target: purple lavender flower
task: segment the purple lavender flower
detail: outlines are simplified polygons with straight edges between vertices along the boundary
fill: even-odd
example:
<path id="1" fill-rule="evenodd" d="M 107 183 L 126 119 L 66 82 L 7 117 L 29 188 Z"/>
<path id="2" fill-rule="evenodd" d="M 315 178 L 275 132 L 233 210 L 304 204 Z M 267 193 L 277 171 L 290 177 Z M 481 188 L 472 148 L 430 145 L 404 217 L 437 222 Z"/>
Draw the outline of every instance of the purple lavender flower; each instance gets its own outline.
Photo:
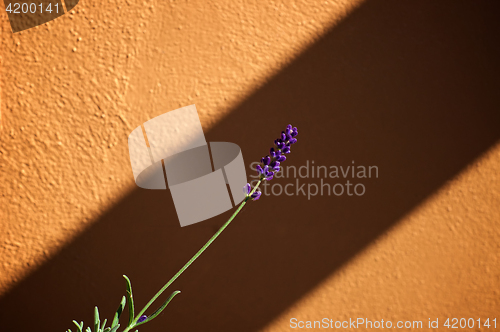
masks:
<path id="1" fill-rule="evenodd" d="M 250 195 L 251 191 L 251 186 L 248 182 L 243 188 L 244 193 L 248 196 L 254 200 L 258 200 L 260 198 L 261 194 L 260 190 L 256 190 L 255 192 Z"/>
<path id="2" fill-rule="evenodd" d="M 146 315 L 142 315 L 138 320 L 137 322 L 140 323 L 146 320 L 147 318 L 147 316 Z"/>
<path id="3" fill-rule="evenodd" d="M 280 162 L 282 162 L 286 160 L 286 156 L 283 155 L 279 157 L 276 159 Z"/>
<path id="4" fill-rule="evenodd" d="M 276 160 L 270 163 L 270 167 L 276 172 L 279 172 L 280 168 L 280 162 Z"/>
<path id="5" fill-rule="evenodd" d="M 263 170 L 263 172 L 262 176 L 268 181 L 272 179 L 274 175 L 274 172 L 271 170 L 270 170 L 268 165 L 266 165 Z"/>
<path id="6" fill-rule="evenodd" d="M 275 140 L 275 144 L 277 147 L 277 148 L 281 150 L 286 144 L 286 142 L 281 139 L 280 137 L 279 139 L 277 139 Z"/>
<path id="7" fill-rule="evenodd" d="M 255 201 L 259 199 L 261 195 L 261 191 L 260 190 L 256 190 L 251 196 L 251 198 Z"/>
<path id="8" fill-rule="evenodd" d="M 243 192 L 247 195 L 249 195 L 251 191 L 251 186 L 248 182 L 243 188 Z"/>
<path id="9" fill-rule="evenodd" d="M 264 180 L 269 181 L 273 178 L 275 173 L 281 171 L 280 163 L 284 162 L 287 158 L 283 154 L 289 154 L 291 150 L 290 146 L 297 142 L 296 136 L 298 135 L 298 131 L 296 127 L 292 127 L 292 125 L 288 125 L 285 131 L 282 131 L 279 138 L 274 141 L 275 147 L 271 147 L 269 154 L 261 159 L 261 164 L 257 165 L 256 168 L 260 176 L 260 180 Z"/>

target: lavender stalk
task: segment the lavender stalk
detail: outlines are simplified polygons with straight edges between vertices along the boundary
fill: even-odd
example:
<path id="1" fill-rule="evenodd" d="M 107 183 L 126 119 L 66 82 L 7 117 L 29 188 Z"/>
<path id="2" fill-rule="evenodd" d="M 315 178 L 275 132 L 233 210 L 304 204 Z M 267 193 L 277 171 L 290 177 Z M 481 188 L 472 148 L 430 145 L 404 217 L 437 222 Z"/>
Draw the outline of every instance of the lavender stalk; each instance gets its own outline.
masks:
<path id="1" fill-rule="evenodd" d="M 176 279 L 206 250 L 227 227 L 238 214 L 249 200 L 257 201 L 260 197 L 261 193 L 258 186 L 264 181 L 269 181 L 273 179 L 274 175 L 281 170 L 280 164 L 287 159 L 285 155 L 291 153 L 291 146 L 297 142 L 298 129 L 289 124 L 285 130 L 286 131 L 282 131 L 280 137 L 274 141 L 275 146 L 270 149 L 270 153 L 261 159 L 261 163 L 255 167 L 259 174 L 259 180 L 253 189 L 248 182 L 243 188 L 246 197 L 233 214 L 222 226 L 192 258 L 161 288 L 136 316 L 134 313 L 134 306 L 131 283 L 128 277 L 124 275 L 127 285 L 126 297 L 123 298 L 115 314 L 111 327 L 105 327 L 106 319 L 101 326 L 97 307 L 95 307 L 95 317 L 94 332 L 116 332 L 120 326 L 118 322 L 125 305 L 128 301 L 129 316 L 129 320 L 127 325 L 123 332 L 127 332 L 156 318 L 166 307 L 170 302 L 180 291 L 174 291 L 160 307 L 148 317 L 145 313 L 149 308 Z M 77 332 L 83 332 L 83 321 L 79 324 L 75 321 L 73 321 L 77 328 Z M 93 332 L 88 326 L 85 332 Z"/>

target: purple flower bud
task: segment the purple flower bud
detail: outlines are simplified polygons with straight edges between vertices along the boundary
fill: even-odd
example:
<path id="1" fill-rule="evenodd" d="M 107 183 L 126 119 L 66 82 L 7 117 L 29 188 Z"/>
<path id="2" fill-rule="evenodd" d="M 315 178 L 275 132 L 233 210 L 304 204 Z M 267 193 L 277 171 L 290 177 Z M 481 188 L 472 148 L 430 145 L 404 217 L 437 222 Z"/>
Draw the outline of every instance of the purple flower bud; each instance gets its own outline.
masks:
<path id="1" fill-rule="evenodd" d="M 296 138 L 292 138 L 289 140 L 289 144 L 294 144 L 298 141 L 297 140 Z"/>
<path id="2" fill-rule="evenodd" d="M 282 155 L 278 158 L 276 159 L 280 162 L 282 162 L 286 160 L 286 156 Z"/>
<path id="3" fill-rule="evenodd" d="M 268 156 L 264 157 L 261 160 L 261 162 L 265 165 L 269 165 L 269 164 L 271 160 L 272 159 Z"/>
<path id="4" fill-rule="evenodd" d="M 285 141 L 284 143 L 281 139 L 277 139 L 275 142 L 275 143 L 278 148 L 279 149 L 283 149 L 284 145 L 285 147 Z"/>
<path id="5" fill-rule="evenodd" d="M 275 158 L 276 157 L 276 153 L 274 148 L 271 148 L 270 150 L 270 154 L 271 158 Z"/>
<path id="6" fill-rule="evenodd" d="M 285 141 L 286 140 L 286 136 L 287 136 L 283 130 L 281 133 L 281 140 Z"/>
<path id="7" fill-rule="evenodd" d="M 276 150 L 275 158 L 279 158 L 281 156 L 281 152 L 279 149 L 277 152 Z"/>
<path id="8" fill-rule="evenodd" d="M 273 171 L 269 169 L 269 166 L 265 166 L 263 172 L 264 170 L 263 177 L 267 179 L 267 178 L 271 177 L 272 180 L 272 175 L 274 174 Z"/>
<path id="9" fill-rule="evenodd" d="M 147 316 L 146 315 L 142 315 L 138 320 L 137 323 L 140 323 L 146 320 L 147 318 Z"/>
<path id="10" fill-rule="evenodd" d="M 251 196 L 251 198 L 255 201 L 259 199 L 261 195 L 261 191 L 255 191 Z"/>
<path id="11" fill-rule="evenodd" d="M 280 163 L 279 161 L 273 161 L 270 165 L 270 166 L 273 170 L 277 172 L 278 170 L 279 172 L 280 166 L 279 167 Z"/>
<path id="12" fill-rule="evenodd" d="M 282 150 L 282 152 L 286 154 L 290 153 L 290 146 L 286 145 L 288 146 L 285 146 Z"/>
<path id="13" fill-rule="evenodd" d="M 257 165 L 256 168 L 256 169 L 259 173 L 260 175 L 264 174 L 264 170 L 262 169 L 261 165 Z"/>
<path id="14" fill-rule="evenodd" d="M 261 174 L 261 178 L 267 178 L 271 173 L 272 175 L 272 171 L 269 170 L 269 166 L 266 165 L 263 170 L 263 173 Z"/>
<path id="15" fill-rule="evenodd" d="M 269 181 L 273 179 L 274 174 L 272 172 L 271 175 L 270 175 L 264 179 L 266 179 L 266 181 Z"/>
<path id="16" fill-rule="evenodd" d="M 251 191 L 251 186 L 248 182 L 243 188 L 243 192 L 247 195 L 249 195 L 249 194 Z"/>
<path id="17" fill-rule="evenodd" d="M 292 137 L 296 137 L 298 134 L 298 130 L 295 126 L 292 130 L 291 135 Z"/>

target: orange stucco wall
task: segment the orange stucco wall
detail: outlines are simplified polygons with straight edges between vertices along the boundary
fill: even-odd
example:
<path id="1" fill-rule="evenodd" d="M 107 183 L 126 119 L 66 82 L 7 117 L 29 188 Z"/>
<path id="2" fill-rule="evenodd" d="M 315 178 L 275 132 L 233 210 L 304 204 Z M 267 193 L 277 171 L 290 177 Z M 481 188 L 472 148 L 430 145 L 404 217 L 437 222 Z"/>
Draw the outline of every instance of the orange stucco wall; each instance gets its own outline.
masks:
<path id="1" fill-rule="evenodd" d="M 289 121 L 300 128 L 300 140 L 287 162 L 298 167 L 313 159 L 317 165 L 378 165 L 380 177 L 364 180 L 365 196 L 266 197 L 252 204 L 178 283 L 183 292 L 148 329 L 156 331 L 291 331 L 290 320 L 311 321 L 324 319 L 420 320 L 456 318 L 499 319 L 500 237 L 500 134 L 499 89 L 498 5 L 494 0 L 469 3 L 422 1 L 112 1 L 104 3 L 82 0 L 75 10 L 52 22 L 13 35 L 2 7 L 1 58 L 0 203 L 0 319 L 11 329 L 52 331 L 70 329 L 72 318 L 90 323 L 94 304 L 110 319 L 124 289 L 121 274 L 130 275 L 140 306 L 201 246 L 228 217 L 227 213 L 202 223 L 180 229 L 169 193 L 143 190 L 135 187 L 129 162 L 127 137 L 131 130 L 151 118 L 182 106 L 196 104 L 208 140 L 234 141 L 242 147 L 246 163 L 260 159 L 279 132 Z"/>

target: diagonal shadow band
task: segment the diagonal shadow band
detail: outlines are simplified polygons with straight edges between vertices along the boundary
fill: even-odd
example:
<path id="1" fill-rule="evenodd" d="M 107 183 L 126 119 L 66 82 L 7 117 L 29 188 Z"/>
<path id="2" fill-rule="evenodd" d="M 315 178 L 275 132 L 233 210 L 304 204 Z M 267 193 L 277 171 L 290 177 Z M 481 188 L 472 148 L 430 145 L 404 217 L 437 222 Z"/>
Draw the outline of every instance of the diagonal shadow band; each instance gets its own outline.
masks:
<path id="1" fill-rule="evenodd" d="M 500 24 L 496 17 L 500 4 L 494 1 L 456 2 L 380 0 L 367 2 L 244 102 L 206 135 L 208 141 L 232 141 L 242 147 L 246 163 L 259 159 L 285 124 L 292 123 L 300 128 L 299 141 L 286 164 L 300 166 L 308 161 L 321 165 L 377 165 L 380 178 L 363 180 L 367 190 L 363 196 L 317 196 L 309 200 L 303 196 L 269 196 L 249 205 L 221 237 L 172 287 L 183 291 L 162 315 L 142 330 L 151 331 L 257 331 L 341 266 L 500 139 L 499 64 L 500 46 L 497 42 Z M 72 318 L 91 323 L 93 306 L 98 305 L 102 314 L 110 319 L 124 291 L 123 274 L 127 274 L 133 282 L 136 303 L 141 306 L 181 267 L 227 218 L 230 212 L 196 225 L 180 229 L 169 192 L 137 189 L 112 208 L 59 254 L 0 299 L 0 319 L 3 331 L 63 331 L 70 327 Z M 318 179 L 300 179 L 306 182 L 320 183 Z M 276 184 L 295 180 L 277 179 Z"/>

